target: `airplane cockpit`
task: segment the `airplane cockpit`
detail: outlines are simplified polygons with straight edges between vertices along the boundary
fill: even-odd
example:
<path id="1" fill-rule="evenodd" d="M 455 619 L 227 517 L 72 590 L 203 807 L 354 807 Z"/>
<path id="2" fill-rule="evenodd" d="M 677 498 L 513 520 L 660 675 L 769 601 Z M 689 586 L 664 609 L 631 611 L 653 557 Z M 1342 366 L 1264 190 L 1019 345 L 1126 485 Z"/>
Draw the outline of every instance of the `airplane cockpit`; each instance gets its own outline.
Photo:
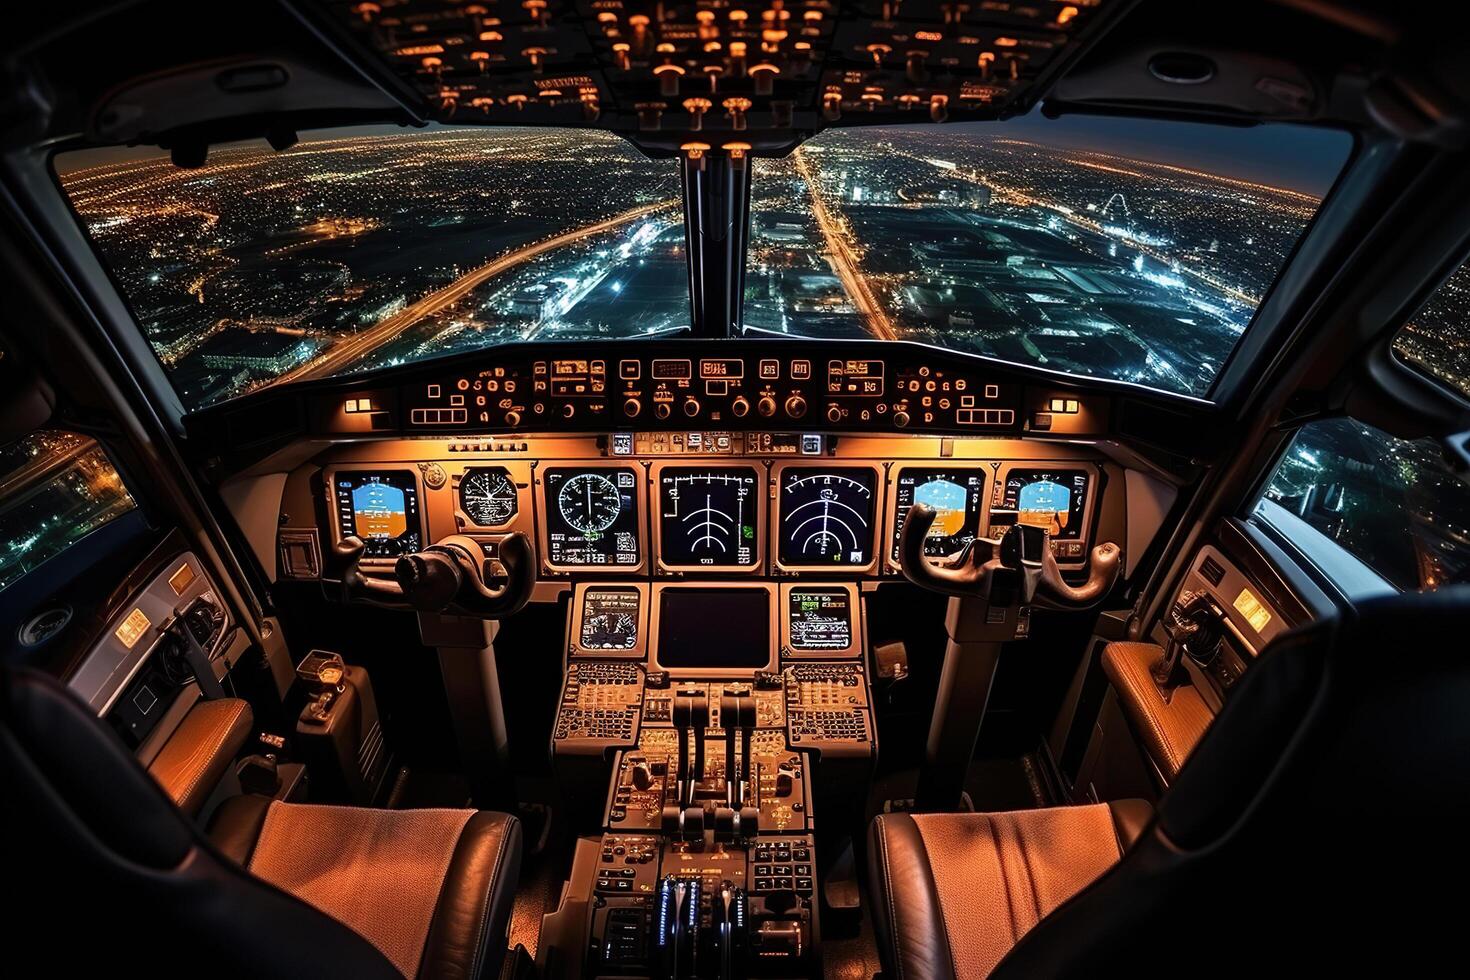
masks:
<path id="1" fill-rule="evenodd" d="M 10 970 L 44 962 L 68 975 L 927 980 L 1289 970 L 1430 973 L 1452 955 L 1470 804 L 1470 662 L 1470 32 L 1455 10 L 1368 1 L 1252 0 L 1208 7 L 1149 0 L 238 0 L 101 0 L 5 12 L 0 161 L 0 749 Z"/>

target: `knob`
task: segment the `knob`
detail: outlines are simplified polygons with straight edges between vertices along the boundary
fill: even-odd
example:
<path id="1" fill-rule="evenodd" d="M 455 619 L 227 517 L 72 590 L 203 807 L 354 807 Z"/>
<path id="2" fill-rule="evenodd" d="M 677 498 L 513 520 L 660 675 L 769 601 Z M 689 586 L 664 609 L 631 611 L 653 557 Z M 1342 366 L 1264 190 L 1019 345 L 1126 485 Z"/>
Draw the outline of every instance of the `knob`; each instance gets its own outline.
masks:
<path id="1" fill-rule="evenodd" d="M 826 414 L 827 420 L 831 423 L 837 423 L 841 421 L 842 417 L 842 411 L 838 405 L 833 404 L 828 407 Z"/>
<path id="2" fill-rule="evenodd" d="M 694 417 L 698 415 L 700 411 L 700 404 L 697 399 L 690 397 L 685 400 L 682 406 L 683 413 L 688 417 Z"/>
<path id="3" fill-rule="evenodd" d="M 774 398 L 768 396 L 764 396 L 757 402 L 757 412 L 763 417 L 770 417 L 774 415 L 777 409 L 777 404 Z"/>
<path id="4" fill-rule="evenodd" d="M 898 410 L 893 414 L 893 422 L 898 427 L 905 427 L 909 424 L 910 416 L 906 411 Z"/>
<path id="5" fill-rule="evenodd" d="M 561 404 L 560 413 L 563 419 L 569 419 L 573 417 L 575 413 L 575 405 L 569 402 Z"/>
<path id="6" fill-rule="evenodd" d="M 805 400 L 801 395 L 792 395 L 785 401 L 785 411 L 790 417 L 799 419 L 805 415 L 807 408 Z"/>
<path id="7" fill-rule="evenodd" d="M 636 398 L 626 398 L 623 407 L 624 415 L 630 418 L 637 417 L 641 411 L 641 402 Z"/>
<path id="8" fill-rule="evenodd" d="M 731 413 L 737 418 L 743 418 L 750 412 L 750 405 L 747 399 L 742 396 L 737 396 L 732 402 L 730 406 Z"/>
<path id="9" fill-rule="evenodd" d="M 521 415 L 519 411 L 511 410 L 506 413 L 505 418 L 505 425 L 513 427 L 518 426 L 521 421 Z"/>
<path id="10" fill-rule="evenodd" d="M 656 404 L 655 411 L 656 417 L 660 419 L 667 419 L 671 413 L 671 408 L 667 402 Z"/>

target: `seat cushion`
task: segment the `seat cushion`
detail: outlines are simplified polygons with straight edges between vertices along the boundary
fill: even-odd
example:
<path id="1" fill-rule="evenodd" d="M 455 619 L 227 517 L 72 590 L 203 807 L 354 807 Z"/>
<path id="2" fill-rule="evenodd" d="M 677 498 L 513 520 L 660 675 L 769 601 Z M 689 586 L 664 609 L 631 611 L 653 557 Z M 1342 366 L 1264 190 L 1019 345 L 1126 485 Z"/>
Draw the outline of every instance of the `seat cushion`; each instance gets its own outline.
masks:
<path id="1" fill-rule="evenodd" d="M 504 814 L 453 809 L 392 810 L 286 803 L 242 796 L 221 807 L 210 829 L 219 850 L 242 863 L 252 873 L 347 925 L 377 947 L 405 977 L 424 976 L 473 978 L 498 970 L 519 868 L 520 835 L 518 821 Z"/>
<path id="2" fill-rule="evenodd" d="M 886 972 L 901 980 L 984 978 L 1024 934 L 1049 913 L 1102 875 L 1119 859 L 1136 827 L 1116 820 L 1108 804 L 984 814 L 885 814 L 874 820 L 870 836 L 870 864 L 875 926 Z"/>

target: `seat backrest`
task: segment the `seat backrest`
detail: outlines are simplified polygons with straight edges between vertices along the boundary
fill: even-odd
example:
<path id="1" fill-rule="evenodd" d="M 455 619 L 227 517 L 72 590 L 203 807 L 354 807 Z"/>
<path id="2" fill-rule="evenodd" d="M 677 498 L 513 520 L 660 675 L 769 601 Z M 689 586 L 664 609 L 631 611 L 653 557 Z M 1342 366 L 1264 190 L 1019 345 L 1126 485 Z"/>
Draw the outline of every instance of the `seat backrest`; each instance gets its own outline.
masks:
<path id="1" fill-rule="evenodd" d="M 1368 601 L 1356 610 L 1283 637 L 1249 671 L 1164 797 L 1152 823 L 1115 868 L 1037 925 L 998 967 L 994 977 L 1027 977 L 1247 970 L 1279 974 L 1292 967 L 1350 966 L 1359 976 L 1374 965 L 1411 976 L 1460 945 L 1464 903 L 1460 895 L 1470 849 L 1470 587 Z"/>
<path id="2" fill-rule="evenodd" d="M 218 853 L 184 816 L 111 731 L 53 678 L 30 669 L 0 668 L 0 840 L 7 894 L 6 933 L 12 959 L 26 952 L 57 974 L 140 972 L 151 975 L 399 977 L 397 971 L 372 945 L 339 922 L 251 875 Z"/>

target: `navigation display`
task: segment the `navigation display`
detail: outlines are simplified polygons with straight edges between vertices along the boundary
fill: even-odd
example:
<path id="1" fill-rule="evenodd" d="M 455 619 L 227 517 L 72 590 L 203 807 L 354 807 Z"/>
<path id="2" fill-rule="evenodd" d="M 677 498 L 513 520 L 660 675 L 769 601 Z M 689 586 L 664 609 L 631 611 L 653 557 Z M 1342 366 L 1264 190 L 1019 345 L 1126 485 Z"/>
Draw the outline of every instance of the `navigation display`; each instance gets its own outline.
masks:
<path id="1" fill-rule="evenodd" d="M 869 467 L 790 467 L 781 474 L 779 499 L 780 505 L 778 557 L 782 564 L 788 566 L 860 567 L 872 561 L 876 502 L 876 471 Z"/>
<path id="2" fill-rule="evenodd" d="M 583 598 L 579 642 L 580 647 L 585 650 L 632 650 L 638 645 L 640 594 L 637 589 L 625 588 L 587 589 Z"/>
<path id="3" fill-rule="evenodd" d="M 547 470 L 544 479 L 545 521 L 549 564 L 565 567 L 632 566 L 639 564 L 639 524 L 636 499 L 637 474 L 631 467 L 612 468 L 552 468 Z"/>
<path id="4" fill-rule="evenodd" d="M 723 467 L 670 466 L 660 470 L 658 480 L 660 514 L 659 559 L 667 567 L 747 567 L 757 563 L 759 475 L 754 466 Z"/>
<path id="5" fill-rule="evenodd" d="M 790 592 L 788 603 L 789 644 L 794 650 L 831 650 L 846 651 L 852 647 L 852 612 L 849 593 L 846 589 L 826 588 L 797 588 Z"/>
<path id="6" fill-rule="evenodd" d="M 893 559 L 898 560 L 899 542 L 908 511 L 914 503 L 923 503 L 935 508 L 938 514 L 925 540 L 924 554 L 931 557 L 948 557 L 956 554 L 977 536 L 984 502 L 985 475 L 980 469 L 906 468 L 900 471 L 896 484 L 894 538 L 892 544 Z"/>
<path id="7" fill-rule="evenodd" d="M 356 536 L 365 542 L 364 558 L 393 558 L 419 550 L 422 546 L 422 528 L 416 478 L 411 471 L 338 471 L 332 476 L 338 528 L 341 537 Z"/>
<path id="8" fill-rule="evenodd" d="M 661 592 L 657 632 L 657 664 L 664 669 L 750 669 L 764 667 L 770 660 L 770 592 L 763 588 L 669 588 Z"/>
<path id="9" fill-rule="evenodd" d="M 1006 478 L 1001 508 L 992 508 L 992 522 L 1000 524 L 1018 523 L 1043 527 L 1055 538 L 1074 539 L 1081 535 L 1090 478 L 1087 473 L 1079 470 L 1012 470 Z"/>

